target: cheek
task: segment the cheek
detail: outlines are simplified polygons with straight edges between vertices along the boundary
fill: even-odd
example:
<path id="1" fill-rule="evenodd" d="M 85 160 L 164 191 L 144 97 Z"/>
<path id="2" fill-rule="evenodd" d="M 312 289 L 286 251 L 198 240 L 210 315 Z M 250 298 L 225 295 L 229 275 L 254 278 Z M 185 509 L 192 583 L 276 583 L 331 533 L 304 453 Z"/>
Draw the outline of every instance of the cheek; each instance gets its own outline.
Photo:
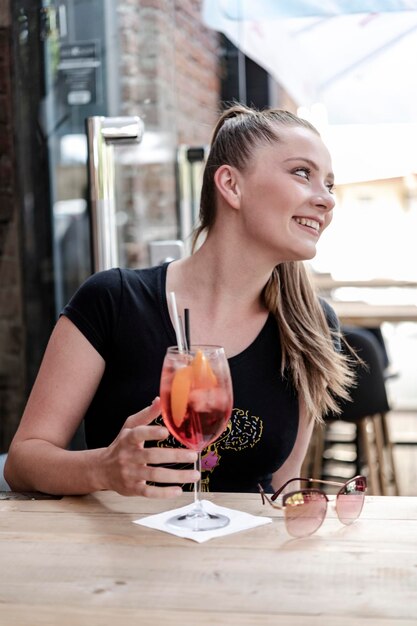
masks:
<path id="1" fill-rule="evenodd" d="M 324 230 L 329 226 L 333 219 L 333 210 L 331 210 L 326 214 L 323 229 Z"/>

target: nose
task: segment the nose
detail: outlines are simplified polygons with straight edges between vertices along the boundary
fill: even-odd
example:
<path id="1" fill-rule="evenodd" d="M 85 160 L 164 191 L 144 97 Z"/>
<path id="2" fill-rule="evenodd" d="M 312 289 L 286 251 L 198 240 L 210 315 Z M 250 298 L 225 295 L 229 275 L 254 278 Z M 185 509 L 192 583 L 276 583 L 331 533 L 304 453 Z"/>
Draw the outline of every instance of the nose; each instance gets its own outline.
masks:
<path id="1" fill-rule="evenodd" d="M 316 207 L 320 207 L 325 209 L 326 211 L 330 211 L 334 208 L 335 204 L 335 199 L 334 197 L 327 188 L 318 192 L 314 195 L 313 202 Z"/>

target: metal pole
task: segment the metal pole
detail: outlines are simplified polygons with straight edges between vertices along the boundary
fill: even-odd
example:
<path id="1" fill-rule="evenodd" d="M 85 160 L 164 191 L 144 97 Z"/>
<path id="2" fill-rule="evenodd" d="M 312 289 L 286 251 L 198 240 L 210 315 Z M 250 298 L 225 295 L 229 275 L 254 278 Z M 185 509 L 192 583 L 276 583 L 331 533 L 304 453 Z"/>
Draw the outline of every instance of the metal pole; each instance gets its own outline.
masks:
<path id="1" fill-rule="evenodd" d="M 138 116 L 130 117 L 108 117 L 95 116 L 87 118 L 86 125 L 88 156 L 89 189 L 91 209 L 93 271 L 96 272 L 118 266 L 117 230 L 115 220 L 115 173 L 113 145 L 119 144 L 139 143 L 143 137 L 144 127 L 142 120 Z"/>

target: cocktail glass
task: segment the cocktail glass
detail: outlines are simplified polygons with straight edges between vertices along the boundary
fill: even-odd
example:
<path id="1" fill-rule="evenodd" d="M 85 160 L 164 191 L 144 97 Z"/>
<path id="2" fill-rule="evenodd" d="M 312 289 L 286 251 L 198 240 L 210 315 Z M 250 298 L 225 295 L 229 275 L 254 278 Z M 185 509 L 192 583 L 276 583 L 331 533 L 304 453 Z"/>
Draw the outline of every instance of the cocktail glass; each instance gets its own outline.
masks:
<path id="1" fill-rule="evenodd" d="M 168 347 L 164 361 L 161 375 L 160 392 L 163 420 L 170 433 L 183 445 L 198 452 L 196 467 L 201 472 L 201 451 L 217 439 L 225 429 L 231 414 L 233 398 L 229 365 L 223 348 L 218 346 L 199 345 L 193 346 L 187 351 L 181 351 L 176 347 Z M 186 514 L 172 517 L 166 522 L 171 526 L 190 529 L 194 531 L 210 530 L 226 526 L 230 521 L 227 516 L 206 512 L 201 501 L 201 479 L 195 484 L 194 495 L 194 507 Z"/>

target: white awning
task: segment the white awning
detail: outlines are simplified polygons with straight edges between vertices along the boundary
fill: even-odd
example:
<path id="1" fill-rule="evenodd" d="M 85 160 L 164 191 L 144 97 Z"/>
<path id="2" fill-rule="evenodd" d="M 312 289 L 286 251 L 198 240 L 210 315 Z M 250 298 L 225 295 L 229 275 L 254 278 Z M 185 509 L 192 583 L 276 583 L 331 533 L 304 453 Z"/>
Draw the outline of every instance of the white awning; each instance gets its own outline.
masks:
<path id="1" fill-rule="evenodd" d="M 384 172 L 375 178 L 385 178 L 417 172 L 417 130 L 417 0 L 300 0 L 205 0 L 203 7 L 203 19 L 206 25 L 226 35 L 238 48 L 264 68 L 283 86 L 299 106 L 312 110 L 318 103 L 325 109 L 329 126 L 328 134 L 330 144 L 336 163 L 344 163 L 342 178 L 361 180 L 375 179 L 374 171 Z"/>
<path id="2" fill-rule="evenodd" d="M 247 55 L 267 70 L 281 84 L 299 105 L 308 107 L 320 101 L 327 107 L 329 123 L 364 123 L 417 122 L 417 0 L 380 0 L 357 2 L 350 0 L 344 2 L 307 0 L 303 2 L 262 0 L 206 0 L 203 9 L 203 19 L 208 26 L 223 33 Z M 352 7 L 370 9 L 372 13 L 347 13 Z M 292 17 L 296 15 L 310 14 L 314 9 L 321 17 Z M 325 9 L 336 16 L 322 16 Z M 403 10 L 410 7 L 414 10 Z"/>

